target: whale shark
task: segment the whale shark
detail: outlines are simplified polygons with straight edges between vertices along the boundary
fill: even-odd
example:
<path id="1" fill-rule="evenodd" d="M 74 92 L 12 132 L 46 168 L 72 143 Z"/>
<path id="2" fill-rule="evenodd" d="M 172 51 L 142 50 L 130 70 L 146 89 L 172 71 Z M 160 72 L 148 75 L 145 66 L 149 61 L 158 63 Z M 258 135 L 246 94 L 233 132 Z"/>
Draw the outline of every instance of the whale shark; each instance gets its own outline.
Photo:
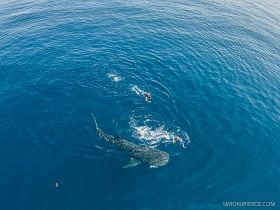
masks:
<path id="1" fill-rule="evenodd" d="M 134 167 L 140 164 L 140 163 L 144 163 L 148 164 L 151 168 L 155 168 L 166 165 L 169 161 L 169 155 L 167 152 L 141 145 L 133 143 L 133 142 L 123 139 L 122 138 L 113 136 L 106 133 L 99 128 L 95 117 L 93 113 L 92 116 L 95 123 L 97 136 L 98 135 L 101 139 L 103 139 L 109 143 L 114 145 L 118 149 L 126 154 L 130 157 L 130 162 L 122 168 L 127 168 Z"/>

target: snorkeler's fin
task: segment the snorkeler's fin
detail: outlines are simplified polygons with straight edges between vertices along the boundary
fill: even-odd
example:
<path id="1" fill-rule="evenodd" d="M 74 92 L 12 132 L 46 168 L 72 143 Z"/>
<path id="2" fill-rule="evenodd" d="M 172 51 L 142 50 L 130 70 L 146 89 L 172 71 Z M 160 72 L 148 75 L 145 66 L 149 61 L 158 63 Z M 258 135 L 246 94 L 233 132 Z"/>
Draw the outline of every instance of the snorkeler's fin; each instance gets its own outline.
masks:
<path id="1" fill-rule="evenodd" d="M 142 162 L 134 158 L 130 158 L 130 162 L 126 165 L 122 167 L 125 168 L 129 168 L 134 167 L 140 164 Z"/>

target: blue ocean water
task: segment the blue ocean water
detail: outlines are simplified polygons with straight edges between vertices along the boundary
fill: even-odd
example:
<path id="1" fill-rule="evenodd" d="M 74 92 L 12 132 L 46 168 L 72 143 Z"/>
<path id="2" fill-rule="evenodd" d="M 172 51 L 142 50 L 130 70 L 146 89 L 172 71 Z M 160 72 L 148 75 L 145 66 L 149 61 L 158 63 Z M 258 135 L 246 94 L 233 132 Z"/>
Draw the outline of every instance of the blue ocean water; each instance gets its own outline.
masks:
<path id="1" fill-rule="evenodd" d="M 0 209 L 9 210 L 65 209 L 70 210 L 107 209 L 138 210 L 224 209 L 223 201 L 261 201 L 276 202 L 275 210 L 280 204 L 280 93 L 280 3 L 276 0 L 237 1 L 223 0 L 204 1 L 184 0 L 148 0 L 110 0 L 60 1 L 48 0 L 36 1 L 26 0 L 20 1 L 10 0 L 0 2 Z M 128 169 L 121 168 L 128 163 L 128 157 L 96 136 L 91 114 L 95 113 L 99 126 L 107 133 L 166 151 L 170 154 L 170 162 L 165 166 L 153 170 L 144 164 Z M 182 142 L 154 141 L 159 131 L 182 136 Z M 152 94 L 152 102 L 148 103 L 132 89 L 137 87 Z"/>

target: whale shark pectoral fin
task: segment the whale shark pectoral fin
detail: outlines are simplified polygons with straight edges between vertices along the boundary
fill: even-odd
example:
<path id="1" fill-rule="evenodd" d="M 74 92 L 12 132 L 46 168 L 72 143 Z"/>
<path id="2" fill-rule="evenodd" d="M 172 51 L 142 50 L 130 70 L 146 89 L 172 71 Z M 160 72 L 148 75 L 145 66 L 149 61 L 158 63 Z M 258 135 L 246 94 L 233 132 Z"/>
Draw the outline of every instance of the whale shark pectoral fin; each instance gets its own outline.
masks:
<path id="1" fill-rule="evenodd" d="M 150 168 L 158 168 L 158 166 L 150 165 Z"/>
<path id="2" fill-rule="evenodd" d="M 130 158 L 130 162 L 126 165 L 122 167 L 125 168 L 129 168 L 134 167 L 140 164 L 142 162 L 134 158 Z"/>

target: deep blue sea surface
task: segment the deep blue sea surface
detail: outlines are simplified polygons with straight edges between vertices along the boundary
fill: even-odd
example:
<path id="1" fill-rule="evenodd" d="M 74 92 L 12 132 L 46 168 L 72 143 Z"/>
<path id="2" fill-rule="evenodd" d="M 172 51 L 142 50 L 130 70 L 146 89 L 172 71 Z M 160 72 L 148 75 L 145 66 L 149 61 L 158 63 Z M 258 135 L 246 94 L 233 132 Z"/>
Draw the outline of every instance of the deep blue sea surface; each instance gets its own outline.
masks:
<path id="1" fill-rule="evenodd" d="M 0 0 L 0 210 L 7 210 L 145 210 L 230 209 L 223 206 L 223 202 L 232 201 L 276 202 L 276 209 L 280 209 L 280 2 L 276 0 L 261 1 L 203 0 L 103 0 L 63 0 L 59 1 L 51 0 Z M 95 114 L 100 128 L 110 134 L 140 144 L 166 151 L 170 154 L 170 162 L 163 167 L 151 168 L 144 164 L 131 168 L 123 169 L 129 160 L 127 156 L 97 136 L 91 114 Z M 169 136 L 177 135 L 183 140 L 176 142 L 158 137 L 164 133 Z M 151 103 L 146 102 L 141 91 L 149 92 L 152 97 Z"/>

